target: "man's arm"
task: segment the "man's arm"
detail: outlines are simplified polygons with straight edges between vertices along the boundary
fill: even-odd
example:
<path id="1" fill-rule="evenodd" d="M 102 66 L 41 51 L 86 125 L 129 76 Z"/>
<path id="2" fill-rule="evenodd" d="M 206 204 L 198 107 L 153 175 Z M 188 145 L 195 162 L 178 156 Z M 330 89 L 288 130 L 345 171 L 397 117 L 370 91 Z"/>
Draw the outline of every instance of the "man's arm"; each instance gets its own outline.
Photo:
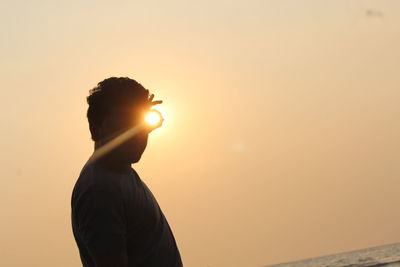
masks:
<path id="1" fill-rule="evenodd" d="M 122 197 L 120 193 L 108 188 L 106 189 L 97 189 L 89 191 L 79 200 L 77 207 L 77 215 L 79 231 L 86 246 L 95 263 L 96 267 L 126 267 L 128 263 L 128 259 L 126 249 L 126 221 Z"/>
<path id="2" fill-rule="evenodd" d="M 127 255 L 124 251 L 120 253 L 116 253 L 107 255 L 108 254 L 100 254 L 93 256 L 94 261 L 96 267 L 127 267 L 128 265 L 128 260 Z"/>

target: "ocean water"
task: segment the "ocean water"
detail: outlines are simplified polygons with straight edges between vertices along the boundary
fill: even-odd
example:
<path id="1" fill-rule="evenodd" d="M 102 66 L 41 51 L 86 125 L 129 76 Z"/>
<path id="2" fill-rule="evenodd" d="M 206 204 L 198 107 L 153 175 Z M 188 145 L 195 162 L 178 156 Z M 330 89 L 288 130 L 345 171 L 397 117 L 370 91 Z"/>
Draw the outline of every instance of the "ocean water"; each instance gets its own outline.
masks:
<path id="1" fill-rule="evenodd" d="M 400 267 L 400 243 L 391 244 L 382 246 L 369 248 L 361 250 L 353 251 L 325 256 L 316 258 L 312 258 L 298 261 L 278 264 L 267 266 L 270 267 L 305 267 L 303 266 L 312 267 L 376 267 L 380 266 L 387 267 Z"/>

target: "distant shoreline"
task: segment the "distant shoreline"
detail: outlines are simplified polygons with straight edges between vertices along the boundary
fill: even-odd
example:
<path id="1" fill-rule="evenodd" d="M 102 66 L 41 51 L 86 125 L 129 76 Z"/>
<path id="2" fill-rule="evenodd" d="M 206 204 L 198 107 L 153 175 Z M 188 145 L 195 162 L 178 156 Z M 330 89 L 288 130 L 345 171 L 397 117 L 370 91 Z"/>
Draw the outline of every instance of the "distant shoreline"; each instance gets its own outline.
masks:
<path id="1" fill-rule="evenodd" d="M 363 267 L 379 267 L 383 266 L 388 267 L 400 267 L 400 261 L 393 261 L 391 262 L 383 263 L 379 263 L 370 265 L 366 265 Z"/>
<path id="2" fill-rule="evenodd" d="M 270 265 L 266 265 L 265 267 L 318 267 L 322 266 L 339 267 L 400 267 L 400 243 L 386 244 L 388 245 L 379 246 L 358 250 L 335 254 L 295 261 Z"/>

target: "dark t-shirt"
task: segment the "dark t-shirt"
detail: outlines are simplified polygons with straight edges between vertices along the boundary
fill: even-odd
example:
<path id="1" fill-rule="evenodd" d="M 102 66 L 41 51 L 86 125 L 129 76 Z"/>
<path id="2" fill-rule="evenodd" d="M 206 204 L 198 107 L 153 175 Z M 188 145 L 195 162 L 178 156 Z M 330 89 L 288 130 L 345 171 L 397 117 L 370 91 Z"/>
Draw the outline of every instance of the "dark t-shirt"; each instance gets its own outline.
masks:
<path id="1" fill-rule="evenodd" d="M 95 163 L 84 166 L 73 190 L 71 201 L 71 216 L 73 233 L 78 247 L 83 267 L 95 267 L 92 255 L 100 254 L 104 255 L 118 253 L 127 253 L 129 267 L 159 267 L 181 267 L 182 263 L 179 251 L 169 225 L 156 200 L 151 192 L 135 171 L 131 168 L 129 173 L 119 173 Z"/>

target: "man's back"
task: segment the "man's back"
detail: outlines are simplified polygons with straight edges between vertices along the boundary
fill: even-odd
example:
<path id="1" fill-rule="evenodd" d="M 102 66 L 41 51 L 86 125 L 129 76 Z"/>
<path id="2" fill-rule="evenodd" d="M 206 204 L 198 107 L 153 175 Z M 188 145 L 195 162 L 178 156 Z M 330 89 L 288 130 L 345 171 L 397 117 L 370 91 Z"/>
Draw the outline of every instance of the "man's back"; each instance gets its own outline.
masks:
<path id="1" fill-rule="evenodd" d="M 78 246 L 82 262 L 85 267 L 95 266 L 93 258 L 99 255 L 105 255 L 119 253 L 127 253 L 128 266 L 147 266 L 180 267 L 182 264 L 178 248 L 169 225 L 151 192 L 132 168 L 127 172 L 118 172 L 97 163 L 92 163 L 84 167 L 74 187 L 71 200 L 72 215 L 71 213 L 73 233 Z"/>

